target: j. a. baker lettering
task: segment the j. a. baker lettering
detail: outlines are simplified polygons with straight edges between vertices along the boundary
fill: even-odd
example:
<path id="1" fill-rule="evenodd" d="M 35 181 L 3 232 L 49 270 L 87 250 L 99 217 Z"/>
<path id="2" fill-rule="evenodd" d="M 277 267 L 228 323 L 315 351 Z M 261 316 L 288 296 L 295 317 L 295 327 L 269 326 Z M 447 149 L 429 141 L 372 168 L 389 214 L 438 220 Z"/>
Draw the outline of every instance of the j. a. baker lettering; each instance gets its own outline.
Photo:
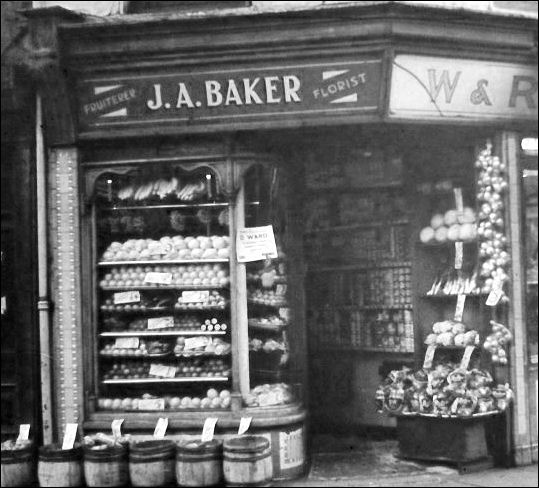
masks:
<path id="1" fill-rule="evenodd" d="M 282 76 L 268 76 L 255 78 L 229 79 L 224 82 L 213 80 L 204 81 L 205 100 L 194 100 L 188 85 L 183 82 L 179 82 L 176 97 L 174 101 L 163 100 L 161 83 L 153 84 L 153 99 L 147 100 L 146 105 L 150 110 L 169 109 L 174 107 L 178 109 L 183 107 L 190 108 L 195 108 L 203 106 L 211 107 L 236 105 L 237 106 L 257 104 L 285 104 L 301 102 L 300 94 L 301 84 L 299 78 L 293 75 L 286 75 Z"/>

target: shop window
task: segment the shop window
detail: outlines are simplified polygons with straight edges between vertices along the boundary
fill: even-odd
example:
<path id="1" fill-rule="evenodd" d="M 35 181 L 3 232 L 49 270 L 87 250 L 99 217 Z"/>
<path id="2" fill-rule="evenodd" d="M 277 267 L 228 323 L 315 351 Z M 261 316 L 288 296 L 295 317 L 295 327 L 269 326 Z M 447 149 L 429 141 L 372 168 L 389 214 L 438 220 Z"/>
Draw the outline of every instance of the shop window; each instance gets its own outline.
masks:
<path id="1" fill-rule="evenodd" d="M 158 12 L 191 11 L 195 11 L 219 9 L 227 9 L 234 8 L 249 7 L 252 2 L 244 1 L 228 1 L 224 2 L 220 1 L 129 1 L 127 6 L 126 13 L 147 13 Z"/>

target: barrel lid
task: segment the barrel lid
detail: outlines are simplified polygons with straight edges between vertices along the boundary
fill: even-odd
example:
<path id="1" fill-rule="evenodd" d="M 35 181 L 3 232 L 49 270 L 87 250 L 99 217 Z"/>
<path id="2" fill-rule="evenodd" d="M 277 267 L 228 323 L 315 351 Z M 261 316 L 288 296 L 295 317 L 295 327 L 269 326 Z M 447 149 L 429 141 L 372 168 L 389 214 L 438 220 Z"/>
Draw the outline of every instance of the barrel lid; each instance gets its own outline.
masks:
<path id="1" fill-rule="evenodd" d="M 241 452 L 261 452 L 269 448 L 270 443 L 268 439 L 261 436 L 257 436 L 251 435 L 249 436 L 241 436 L 232 438 L 224 441 L 224 449 L 228 451 Z"/>
<path id="2" fill-rule="evenodd" d="M 222 442 L 218 440 L 214 439 L 210 441 L 204 441 L 197 439 L 193 440 L 185 441 L 178 445 L 178 452 L 200 453 L 207 452 L 214 452 L 220 450 L 222 447 Z"/>
<path id="3" fill-rule="evenodd" d="M 75 443 L 74 447 L 70 449 L 62 449 L 60 444 L 52 444 L 41 446 L 39 449 L 39 459 L 46 460 L 81 460 L 83 451 L 81 444 Z"/>

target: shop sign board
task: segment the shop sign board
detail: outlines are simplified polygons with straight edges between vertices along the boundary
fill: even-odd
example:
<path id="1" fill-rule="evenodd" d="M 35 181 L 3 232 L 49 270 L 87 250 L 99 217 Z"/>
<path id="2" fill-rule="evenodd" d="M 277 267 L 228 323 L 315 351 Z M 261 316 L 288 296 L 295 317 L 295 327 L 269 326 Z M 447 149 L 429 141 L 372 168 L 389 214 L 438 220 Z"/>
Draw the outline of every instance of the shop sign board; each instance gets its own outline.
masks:
<path id="1" fill-rule="evenodd" d="M 172 73 L 88 79 L 80 83 L 77 90 L 79 101 L 79 120 L 82 130 L 110 128 L 136 127 L 146 124 L 205 125 L 215 123 L 255 122 L 308 117 L 323 114 L 359 114 L 377 112 L 379 105 L 382 83 L 382 57 L 322 62 L 236 67 L 231 69 L 183 70 Z"/>
<path id="2" fill-rule="evenodd" d="M 390 92 L 389 117 L 403 119 L 446 119 L 450 120 L 477 119 L 513 119 L 536 120 L 538 115 L 538 82 L 537 67 L 526 65 L 475 60 L 418 56 L 414 55 L 397 55 L 394 60 L 392 70 Z"/>

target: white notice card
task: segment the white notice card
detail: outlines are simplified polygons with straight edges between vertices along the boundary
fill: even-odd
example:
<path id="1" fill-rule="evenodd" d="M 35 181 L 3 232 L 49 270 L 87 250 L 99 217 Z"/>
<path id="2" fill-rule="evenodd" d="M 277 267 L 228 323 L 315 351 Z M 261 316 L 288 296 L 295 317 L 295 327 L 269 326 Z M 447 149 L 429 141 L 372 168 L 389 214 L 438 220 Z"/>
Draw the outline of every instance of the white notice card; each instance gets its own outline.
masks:
<path id="1" fill-rule="evenodd" d="M 202 434 L 201 437 L 202 442 L 208 442 L 212 440 L 213 439 L 215 426 L 218 420 L 218 418 L 210 417 L 206 419 L 203 428 Z"/>
<path id="2" fill-rule="evenodd" d="M 19 433 L 17 440 L 28 440 L 29 438 L 30 424 L 20 424 Z"/>
<path id="3" fill-rule="evenodd" d="M 249 262 L 262 260 L 270 258 L 276 258 L 278 257 L 274 234 L 272 225 L 267 226 L 246 228 L 238 230 L 236 242 L 236 247 L 237 257 L 239 262 Z"/>
<path id="4" fill-rule="evenodd" d="M 62 450 L 73 449 L 75 441 L 78 427 L 78 423 L 67 423 L 66 426 L 62 446 Z"/>

